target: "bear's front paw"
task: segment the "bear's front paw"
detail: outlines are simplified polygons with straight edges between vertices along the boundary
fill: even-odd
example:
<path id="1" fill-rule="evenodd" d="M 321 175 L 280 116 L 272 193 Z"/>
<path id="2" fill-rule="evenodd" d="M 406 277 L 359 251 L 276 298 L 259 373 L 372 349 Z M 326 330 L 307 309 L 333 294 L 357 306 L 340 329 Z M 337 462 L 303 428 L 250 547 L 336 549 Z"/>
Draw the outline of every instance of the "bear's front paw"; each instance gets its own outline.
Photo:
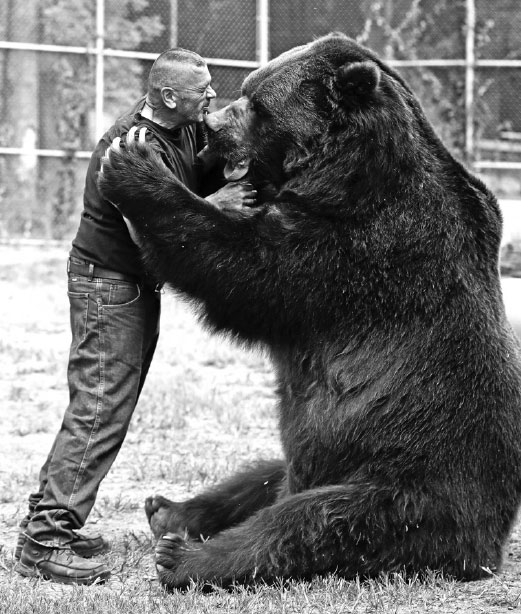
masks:
<path id="1" fill-rule="evenodd" d="M 187 522 L 185 517 L 183 504 L 172 501 L 160 495 L 154 495 L 146 499 L 145 504 L 145 510 L 153 535 L 157 539 L 168 533 L 185 534 L 186 538 L 187 528 Z"/>
<path id="2" fill-rule="evenodd" d="M 197 550 L 195 547 L 178 534 L 172 533 L 168 533 L 159 539 L 155 549 L 156 561 L 156 568 L 159 580 L 166 588 L 173 589 L 175 588 L 180 589 L 187 588 L 192 578 L 186 574 L 185 568 L 191 553 Z"/>
<path id="3" fill-rule="evenodd" d="M 135 140 L 136 130 L 134 126 L 129 132 L 126 140 L 118 137 L 114 139 L 102 158 L 100 172 L 98 176 L 98 186 L 103 197 L 117 207 L 124 216 L 131 217 L 133 213 L 143 210 L 143 204 L 150 196 L 150 189 L 155 190 L 160 182 L 158 176 L 165 174 L 171 176 L 171 172 L 167 170 L 154 148 L 152 144 L 146 142 L 144 135 L 144 127 L 139 132 L 139 138 Z M 150 182 L 150 177 L 156 177 L 156 181 Z"/>

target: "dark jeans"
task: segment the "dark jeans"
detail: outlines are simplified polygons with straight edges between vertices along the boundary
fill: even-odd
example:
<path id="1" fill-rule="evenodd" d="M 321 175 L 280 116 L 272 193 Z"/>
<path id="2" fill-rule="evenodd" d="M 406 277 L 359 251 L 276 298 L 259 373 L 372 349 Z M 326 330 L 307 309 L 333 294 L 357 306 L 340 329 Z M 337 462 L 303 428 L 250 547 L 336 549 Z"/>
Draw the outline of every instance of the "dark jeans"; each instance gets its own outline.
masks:
<path id="1" fill-rule="evenodd" d="M 122 444 L 153 356 L 159 335 L 160 295 L 151 288 L 126 281 L 84 277 L 69 273 L 68 290 L 72 336 L 68 370 L 70 401 L 61 426 L 48 457 L 40 472 L 38 492 L 30 495 L 27 534 L 38 541 L 52 545 L 66 544 L 72 538 L 72 531 L 81 528 L 93 506 L 101 482 L 109 470 Z"/>

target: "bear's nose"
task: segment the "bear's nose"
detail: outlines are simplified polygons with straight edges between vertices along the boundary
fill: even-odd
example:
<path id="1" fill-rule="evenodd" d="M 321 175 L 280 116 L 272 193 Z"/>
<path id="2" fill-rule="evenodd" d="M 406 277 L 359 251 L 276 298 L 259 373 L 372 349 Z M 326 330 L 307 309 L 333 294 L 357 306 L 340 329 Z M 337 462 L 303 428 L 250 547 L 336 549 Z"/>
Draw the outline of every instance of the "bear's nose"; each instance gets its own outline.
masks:
<path id="1" fill-rule="evenodd" d="M 224 113 L 222 109 L 217 111 L 204 115 L 204 120 L 208 128 L 215 132 L 221 130 L 224 125 Z"/>

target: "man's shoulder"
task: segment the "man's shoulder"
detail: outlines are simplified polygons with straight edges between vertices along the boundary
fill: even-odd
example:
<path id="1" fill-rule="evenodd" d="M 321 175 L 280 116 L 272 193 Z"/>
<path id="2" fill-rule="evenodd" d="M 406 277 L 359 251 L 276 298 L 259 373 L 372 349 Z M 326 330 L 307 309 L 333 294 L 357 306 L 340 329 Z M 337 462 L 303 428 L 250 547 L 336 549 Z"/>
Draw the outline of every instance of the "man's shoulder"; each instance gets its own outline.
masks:
<path id="1" fill-rule="evenodd" d="M 196 136 L 196 125 L 190 125 L 184 126 L 174 130 L 166 129 L 146 118 L 140 118 L 133 124 L 136 128 L 135 139 L 143 139 L 164 154 L 169 155 L 175 155 L 175 153 L 181 151 L 185 152 L 192 151 L 198 152 L 196 144 L 198 140 Z"/>
<path id="2" fill-rule="evenodd" d="M 104 140 L 108 140 L 111 141 L 118 136 L 123 136 L 129 131 L 131 127 L 135 125 L 139 122 L 141 117 L 139 113 L 143 106 L 145 100 L 145 96 L 143 96 L 127 111 L 116 120 L 113 125 L 109 128 L 104 136 Z"/>
<path id="3" fill-rule="evenodd" d="M 144 127 L 146 128 L 146 132 L 157 137 L 174 141 L 184 135 L 192 135 L 196 133 L 196 124 L 190 124 L 174 129 L 169 129 L 158 124 L 147 118 L 143 117 L 138 113 L 134 124 L 139 128 Z"/>

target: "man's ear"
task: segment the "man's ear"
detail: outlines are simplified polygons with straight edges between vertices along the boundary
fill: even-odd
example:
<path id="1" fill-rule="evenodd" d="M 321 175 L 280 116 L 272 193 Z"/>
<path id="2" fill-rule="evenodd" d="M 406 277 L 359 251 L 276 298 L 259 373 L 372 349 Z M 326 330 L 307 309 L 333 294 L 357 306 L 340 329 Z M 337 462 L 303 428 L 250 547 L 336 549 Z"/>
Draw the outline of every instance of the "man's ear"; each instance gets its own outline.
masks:
<path id="1" fill-rule="evenodd" d="M 164 106 L 171 109 L 175 109 L 177 104 L 177 98 L 173 89 L 169 87 L 163 87 L 161 90 L 161 96 Z"/>
<path id="2" fill-rule="evenodd" d="M 337 69 L 337 85 L 344 97 L 366 97 L 371 95 L 378 87 L 380 79 L 380 69 L 374 62 L 368 61 L 362 61 L 364 62 L 347 63 Z"/>

